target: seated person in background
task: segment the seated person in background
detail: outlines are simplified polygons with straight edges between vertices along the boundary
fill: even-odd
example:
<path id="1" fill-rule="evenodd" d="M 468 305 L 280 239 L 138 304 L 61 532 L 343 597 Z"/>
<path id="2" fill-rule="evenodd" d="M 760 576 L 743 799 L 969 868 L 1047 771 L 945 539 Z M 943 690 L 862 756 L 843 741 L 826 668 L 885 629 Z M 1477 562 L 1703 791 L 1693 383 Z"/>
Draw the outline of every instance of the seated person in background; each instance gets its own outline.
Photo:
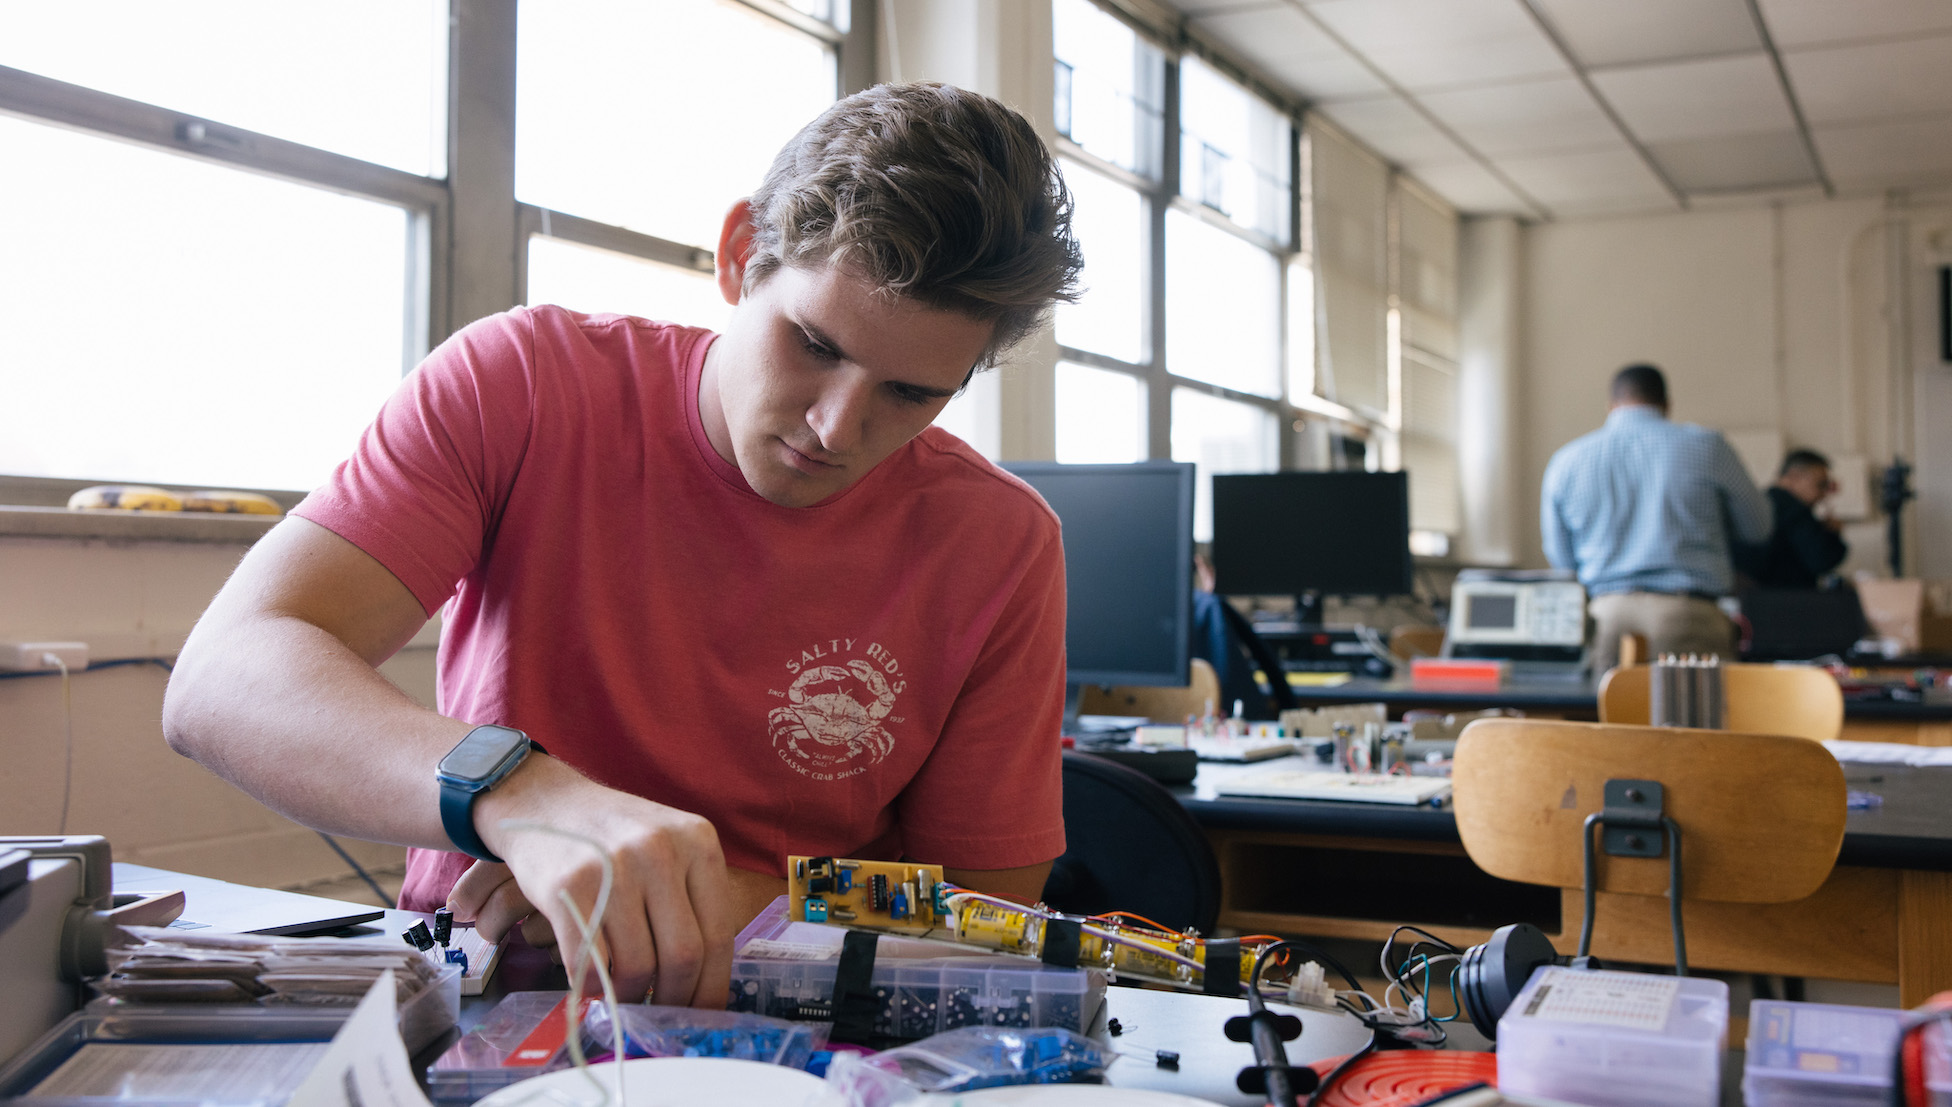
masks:
<path id="1" fill-rule="evenodd" d="M 1773 511 L 1773 528 L 1767 542 L 1737 548 L 1737 567 L 1760 588 L 1812 589 L 1841 563 L 1849 551 L 1835 520 L 1819 517 L 1814 510 L 1835 488 L 1827 458 L 1816 451 L 1798 448 L 1786 455 L 1775 484 L 1766 491 Z"/>
<path id="2" fill-rule="evenodd" d="M 1236 701 L 1242 704 L 1246 719 L 1265 720 L 1277 718 L 1279 711 L 1297 706 L 1278 658 L 1254 630 L 1249 620 L 1214 591 L 1214 568 L 1205 555 L 1196 553 L 1191 654 L 1212 664 L 1221 685 L 1222 703 L 1215 705 L 1216 714 L 1230 714 Z M 1271 683 L 1265 688 L 1254 676 L 1257 667 Z"/>
<path id="3" fill-rule="evenodd" d="M 520 308 L 466 325 L 411 374 L 333 477 L 251 550 L 195 628 L 170 679 L 162 725 L 171 745 L 295 820 L 322 830 L 411 846 L 401 907 L 428 911 L 447 903 L 497 941 L 513 926 L 573 963 L 582 949 L 562 897 L 590 912 L 602 872 L 596 849 L 513 824 L 540 823 L 592 843 L 615 860 L 615 881 L 596 945 L 624 999 L 723 1007 L 736 931 L 784 889 L 787 853 L 940 862 L 955 883 L 1034 901 L 1064 844 L 1059 736 L 1064 704 L 1064 582 L 1059 520 L 1028 487 L 931 422 L 974 372 L 1043 324 L 1054 301 L 1072 298 L 1080 262 L 1064 182 L 1029 122 L 996 101 L 945 85 L 874 87 L 837 103 L 785 146 L 755 195 L 731 205 L 715 254 L 717 289 L 735 308 L 726 333 L 551 307 Z M 442 611 L 438 712 L 418 707 L 374 669 Z M 450 778 L 478 785 L 519 757 L 492 791 L 437 782 L 436 767 L 453 750 Z"/>
<path id="4" fill-rule="evenodd" d="M 1543 549 L 1553 567 L 1573 570 L 1592 598 L 1588 606 L 1596 625 L 1592 664 L 1599 673 L 1617 664 L 1621 637 L 1628 633 L 1644 636 L 1652 653 L 1711 653 L 1733 660 L 1737 647 L 1736 628 L 1716 603 L 1733 589 L 1732 546 L 1762 540 L 1768 533 L 1768 504 L 1725 439 L 1712 429 L 1668 420 L 1668 393 L 1663 374 L 1655 366 L 1640 364 L 1623 367 L 1614 377 L 1604 426 L 1561 447 L 1547 463 L 1540 500 Z"/>

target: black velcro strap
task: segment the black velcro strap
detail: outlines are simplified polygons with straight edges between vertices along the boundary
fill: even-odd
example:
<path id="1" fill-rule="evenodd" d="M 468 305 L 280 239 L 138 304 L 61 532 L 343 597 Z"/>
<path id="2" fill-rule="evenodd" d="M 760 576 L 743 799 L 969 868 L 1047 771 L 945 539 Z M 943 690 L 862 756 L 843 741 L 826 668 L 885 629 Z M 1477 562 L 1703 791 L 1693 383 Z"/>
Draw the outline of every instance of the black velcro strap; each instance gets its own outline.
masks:
<path id="1" fill-rule="evenodd" d="M 1044 963 L 1063 968 L 1076 968 L 1081 954 L 1081 944 L 1082 920 L 1054 918 L 1045 922 L 1041 958 Z"/>
<path id="2" fill-rule="evenodd" d="M 1241 942 L 1237 939 L 1208 939 L 1205 944 L 1205 970 L 1203 974 L 1203 986 L 1206 994 L 1234 997 L 1242 994 L 1239 969 L 1241 953 Z"/>
<path id="3" fill-rule="evenodd" d="M 879 935 L 850 929 L 845 933 L 842 950 L 837 964 L 833 997 L 834 1025 L 829 1040 L 852 1044 L 867 1044 L 874 1035 L 874 1025 L 880 1007 L 873 993 L 872 980 Z"/>

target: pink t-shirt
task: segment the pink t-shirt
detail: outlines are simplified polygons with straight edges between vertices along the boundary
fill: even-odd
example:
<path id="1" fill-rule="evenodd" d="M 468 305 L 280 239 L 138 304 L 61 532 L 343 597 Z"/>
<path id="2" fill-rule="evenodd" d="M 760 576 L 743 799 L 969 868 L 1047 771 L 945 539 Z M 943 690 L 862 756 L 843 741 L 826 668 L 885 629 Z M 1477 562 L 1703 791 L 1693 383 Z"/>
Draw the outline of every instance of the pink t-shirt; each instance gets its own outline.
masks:
<path id="1" fill-rule="evenodd" d="M 619 316 L 586 316 L 542 306 L 489 317 L 455 334 L 410 375 L 332 478 L 294 511 L 346 538 L 393 571 L 431 614 L 446 607 L 437 678 L 440 711 L 465 721 L 513 725 L 596 781 L 710 818 L 730 865 L 782 875 L 787 853 L 919 860 L 978 870 L 1033 865 L 1063 852 L 1060 760 L 1065 592 L 1059 523 L 1037 494 L 944 431 L 930 428 L 844 492 L 812 508 L 785 508 L 766 501 L 708 444 L 695 403 L 710 332 Z M 464 854 L 412 851 L 401 906 L 424 911 L 440 905 L 469 860 Z"/>

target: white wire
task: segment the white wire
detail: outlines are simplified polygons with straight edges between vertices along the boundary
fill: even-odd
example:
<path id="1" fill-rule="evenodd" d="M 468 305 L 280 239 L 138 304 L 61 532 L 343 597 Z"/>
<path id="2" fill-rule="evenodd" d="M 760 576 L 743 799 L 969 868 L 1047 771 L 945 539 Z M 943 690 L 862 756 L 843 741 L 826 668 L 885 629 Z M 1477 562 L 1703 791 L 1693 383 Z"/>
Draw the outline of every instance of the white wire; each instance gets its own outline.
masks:
<path id="1" fill-rule="evenodd" d="M 69 667 L 59 654 L 50 651 L 43 654 L 42 661 L 58 668 L 61 674 L 65 741 L 64 746 L 64 770 L 62 800 L 57 830 L 58 835 L 65 836 L 68 822 L 72 792 L 74 741 L 72 711 L 71 676 Z"/>
<path id="2" fill-rule="evenodd" d="M 602 867 L 602 877 L 590 916 L 585 918 L 567 889 L 558 889 L 558 896 L 577 929 L 581 943 L 576 963 L 568 970 L 569 996 L 566 1011 L 566 1038 L 573 1067 L 581 1073 L 601 1097 L 599 1104 L 609 1104 L 610 1093 L 591 1071 L 581 1043 L 582 980 L 590 967 L 596 970 L 611 1018 L 613 1057 L 617 1107 L 626 1107 L 625 1083 L 621 1067 L 626 1057 L 621 1012 L 605 960 L 596 956 L 598 929 L 606 912 L 614 878 L 614 861 L 606 849 L 592 838 L 543 823 L 521 820 L 504 820 L 497 825 L 507 830 L 540 832 L 578 842 L 595 849 Z"/>

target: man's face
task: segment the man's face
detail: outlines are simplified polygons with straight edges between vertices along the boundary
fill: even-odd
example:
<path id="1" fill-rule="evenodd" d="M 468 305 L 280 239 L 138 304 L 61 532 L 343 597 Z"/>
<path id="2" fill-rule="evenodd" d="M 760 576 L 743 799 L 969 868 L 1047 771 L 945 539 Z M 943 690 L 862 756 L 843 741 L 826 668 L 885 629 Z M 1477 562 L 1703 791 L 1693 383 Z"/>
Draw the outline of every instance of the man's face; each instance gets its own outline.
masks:
<path id="1" fill-rule="evenodd" d="M 870 284 L 847 270 L 828 266 L 814 270 L 786 265 L 741 295 L 731 323 L 709 352 L 700 389 L 700 414 L 709 440 L 719 455 L 737 466 L 750 486 L 769 501 L 790 508 L 814 505 L 853 485 L 892 453 L 926 428 L 961 386 L 992 338 L 993 325 L 958 313 L 877 294 Z"/>
<path id="2" fill-rule="evenodd" d="M 1798 466 L 1783 474 L 1777 483 L 1807 505 L 1814 506 L 1834 490 L 1830 470 L 1824 466 Z"/>

